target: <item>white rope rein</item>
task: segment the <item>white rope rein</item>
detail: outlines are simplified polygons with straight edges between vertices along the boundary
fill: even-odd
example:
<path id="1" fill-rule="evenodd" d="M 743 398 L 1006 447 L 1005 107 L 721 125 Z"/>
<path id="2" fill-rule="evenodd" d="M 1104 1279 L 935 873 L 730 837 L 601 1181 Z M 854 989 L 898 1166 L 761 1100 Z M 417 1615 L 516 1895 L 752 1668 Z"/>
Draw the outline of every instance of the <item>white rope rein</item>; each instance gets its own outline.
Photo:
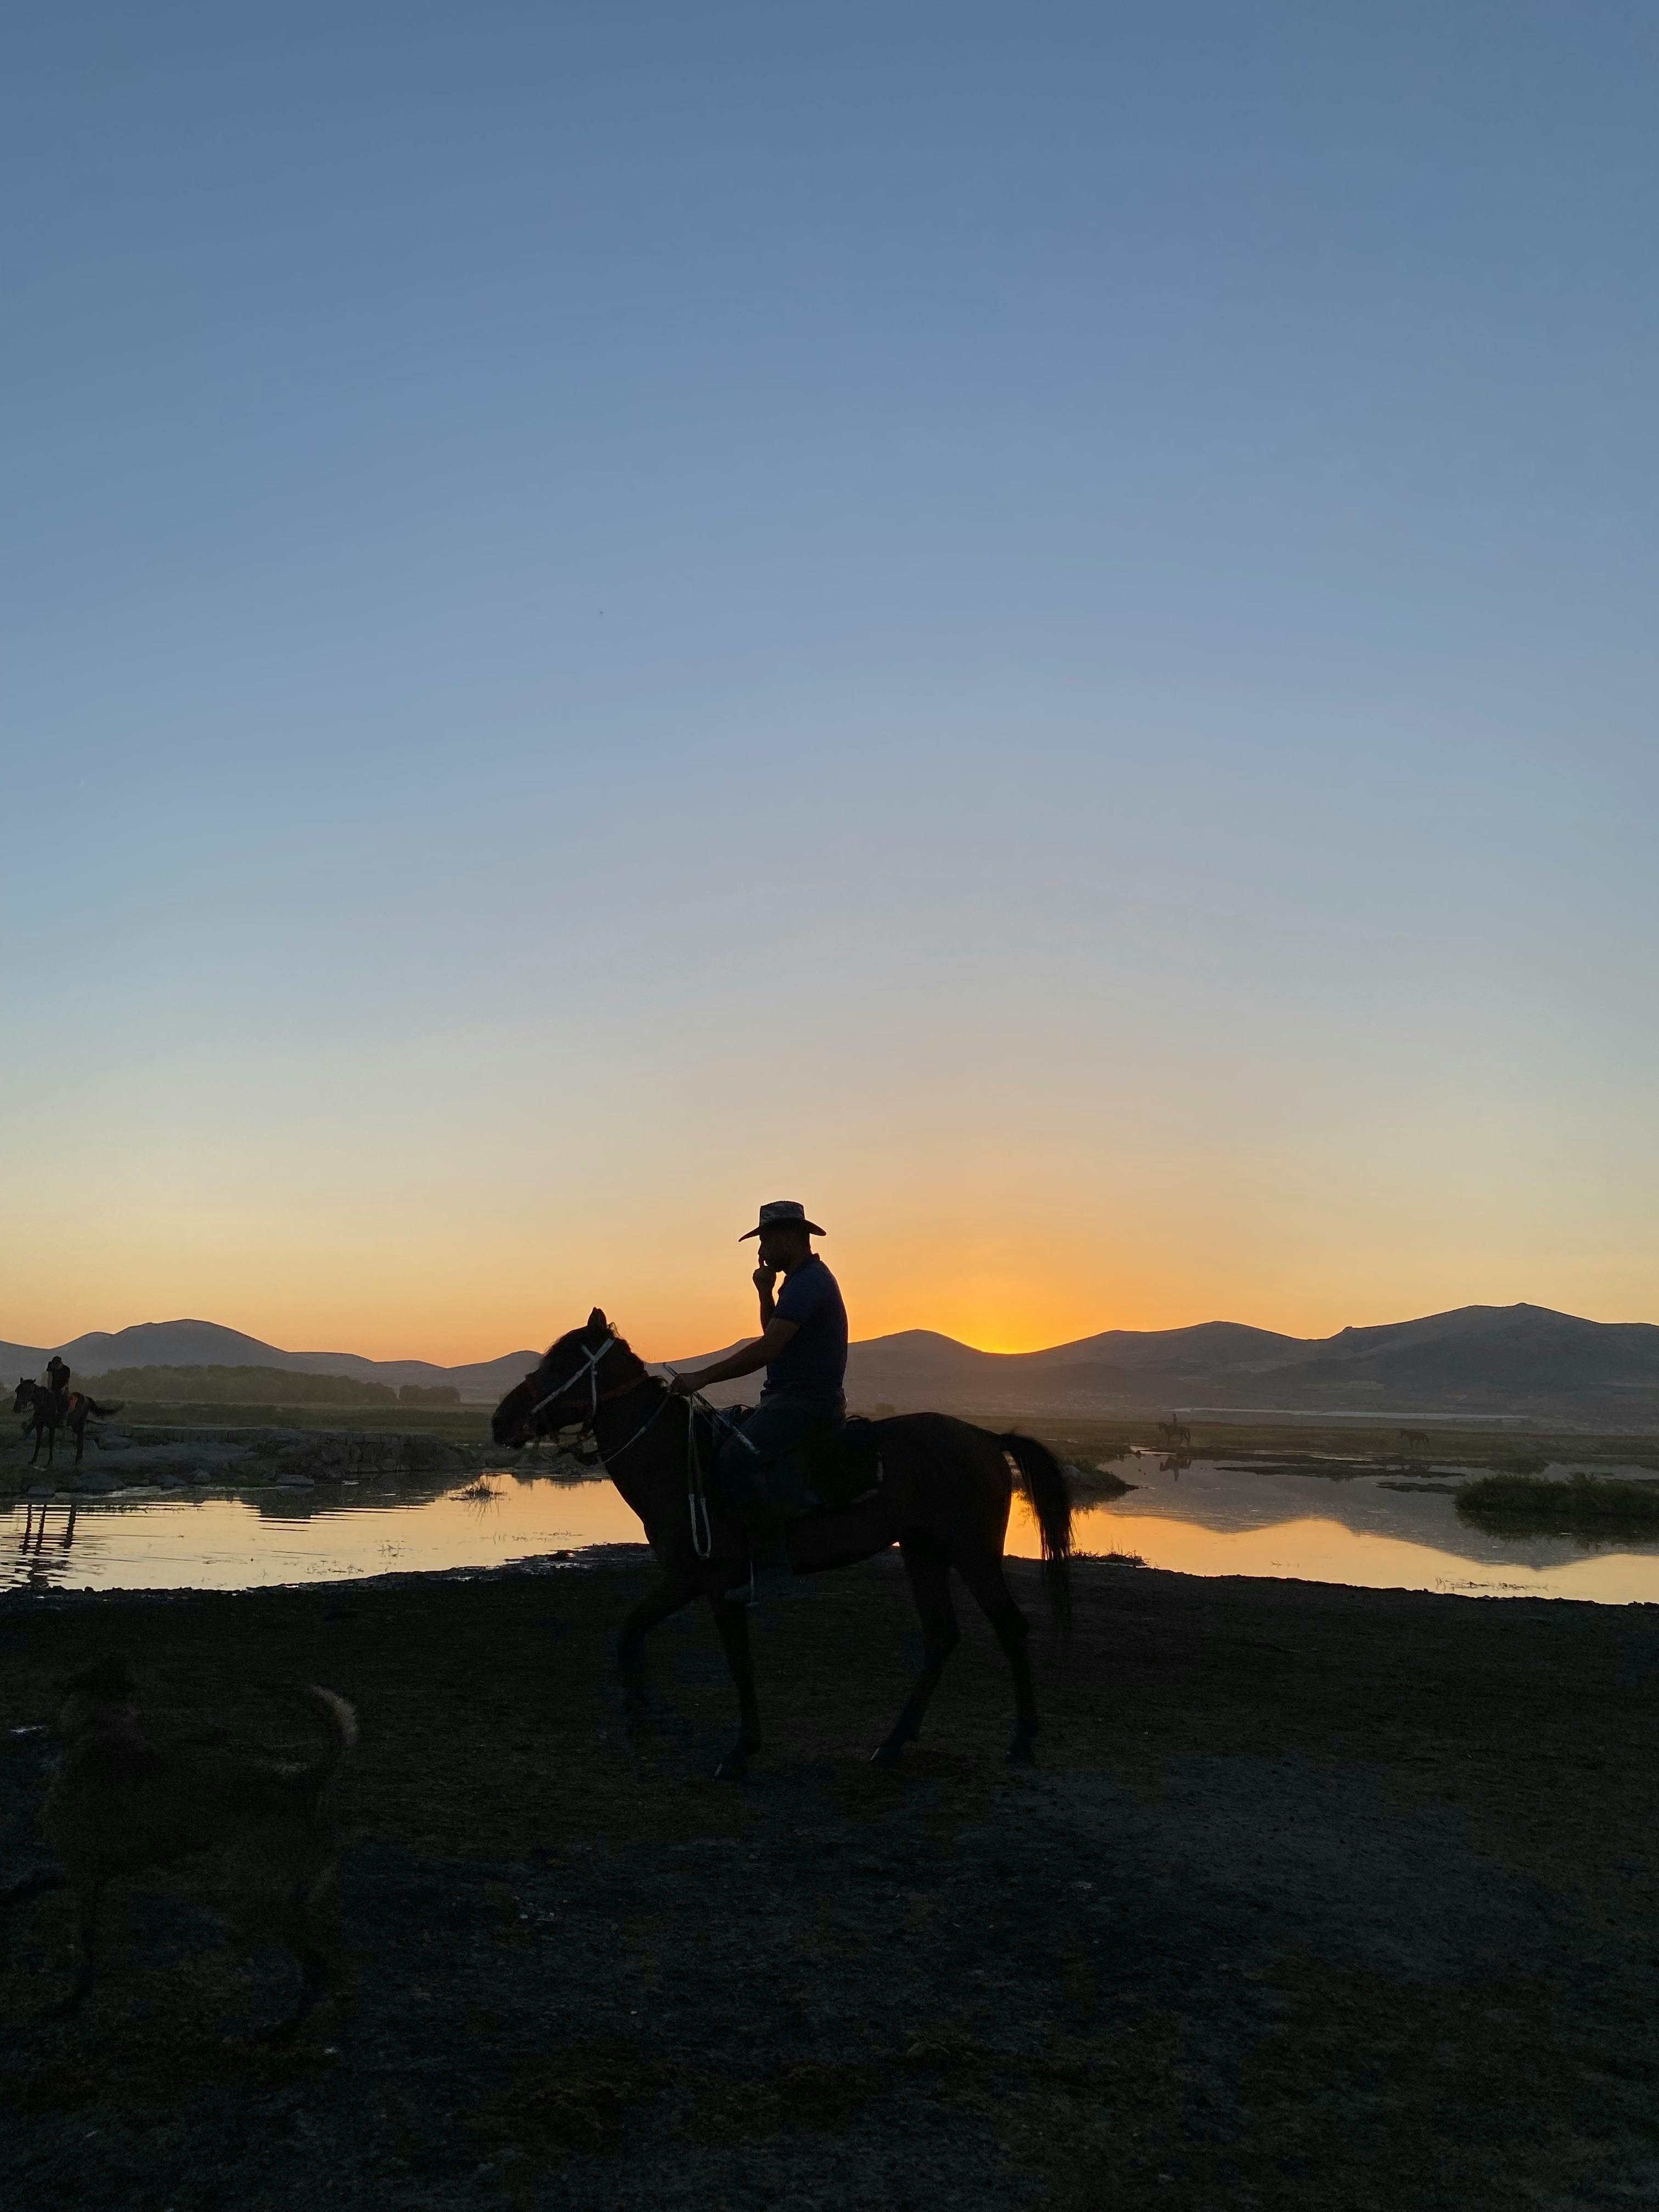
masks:
<path id="1" fill-rule="evenodd" d="M 688 1415 L 686 1437 L 689 1513 L 693 1551 L 699 1561 L 707 1561 L 713 1553 L 713 1536 L 694 1408 L 702 1407 L 716 1426 L 740 1438 L 757 1456 L 759 1448 L 699 1393 L 691 1393 L 687 1401 Z M 612 1334 L 578 1366 L 568 1380 L 541 1398 L 529 1411 L 532 1420 L 550 1405 L 570 1394 L 586 1376 L 590 1385 L 590 1405 L 577 1435 L 593 1432 L 600 1401 L 598 1370 L 605 1357 L 618 1341 Z M 676 1394 L 665 1388 L 643 1423 L 619 1446 L 598 1451 L 601 1464 L 607 1467 L 640 1440 Z M 678 1372 L 669 1366 L 665 1370 L 677 1381 Z"/>

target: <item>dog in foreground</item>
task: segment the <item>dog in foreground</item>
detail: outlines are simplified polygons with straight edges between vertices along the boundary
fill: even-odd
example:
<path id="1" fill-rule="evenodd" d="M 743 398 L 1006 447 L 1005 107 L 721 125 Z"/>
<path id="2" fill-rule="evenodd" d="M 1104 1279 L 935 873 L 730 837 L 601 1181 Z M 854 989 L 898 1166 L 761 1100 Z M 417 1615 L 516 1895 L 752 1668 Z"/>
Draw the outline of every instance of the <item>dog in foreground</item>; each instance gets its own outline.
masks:
<path id="1" fill-rule="evenodd" d="M 58 2014 L 73 2013 L 92 1987 L 95 1967 L 97 1915 L 103 1888 L 112 1879 L 207 1854 L 218 1854 L 228 1876 L 238 1924 L 249 1936 L 268 1932 L 284 1942 L 301 1967 L 301 1990 L 295 2012 L 266 2033 L 272 2041 L 291 2039 L 335 1980 L 335 1946 L 319 1912 L 334 1872 L 337 1847 L 326 1803 L 330 1783 L 358 1735 L 353 1707 L 330 1690 L 312 1686 L 302 1692 L 322 1722 L 328 1741 L 321 1755 L 309 1765 L 211 1744 L 158 1749 L 143 1734 L 135 1690 L 124 1660 L 102 1660 L 69 1682 L 57 1722 L 64 1746 L 43 1808 L 43 1829 L 58 1864 L 16 1883 L 3 1900 L 12 1905 L 46 1891 L 70 1890 L 76 1907 L 77 1972 Z"/>

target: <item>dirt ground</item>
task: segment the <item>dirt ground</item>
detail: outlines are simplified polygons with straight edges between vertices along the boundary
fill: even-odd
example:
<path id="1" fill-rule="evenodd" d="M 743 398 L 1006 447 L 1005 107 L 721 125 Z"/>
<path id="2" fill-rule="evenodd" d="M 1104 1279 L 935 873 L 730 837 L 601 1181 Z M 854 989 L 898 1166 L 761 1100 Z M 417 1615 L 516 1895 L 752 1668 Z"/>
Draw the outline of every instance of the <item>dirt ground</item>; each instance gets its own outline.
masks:
<path id="1" fill-rule="evenodd" d="M 50 1896 L 16 1911 L 0 1953 L 9 2047 L 0 2076 L 4 2204 L 120 2212 L 257 2212 L 259 2207 L 959 2208 L 1573 2208 L 1659 2202 L 1659 2036 L 1655 2020 L 1659 1617 L 1652 1609 L 1434 1597 L 1079 1565 L 1073 1650 L 1037 1639 L 1046 1729 L 1035 1771 L 1003 1765 L 1012 1704 L 995 1645 L 969 1614 L 924 1743 L 896 1773 L 866 1763 L 899 1704 L 915 1656 L 913 1618 L 896 1559 L 798 1587 L 752 1616 L 769 1743 L 744 1785 L 710 1778 L 732 1717 L 711 1624 L 694 1612 L 653 1639 L 662 1719 L 641 1742 L 622 1732 L 609 1644 L 648 1568 L 626 1555 L 592 1566 L 222 1595 L 22 1598 L 0 1603 L 7 1728 L 43 1721 L 58 1677 L 107 1650 L 131 1655 L 159 1736 L 222 1723 L 300 1748 L 313 1739 L 283 1685 L 318 1679 L 357 1701 L 363 1739 L 341 1793 L 356 1995 L 296 2050 L 271 2053 L 247 2036 L 289 2000 L 287 1968 L 232 1949 L 204 1913 L 198 1877 L 147 1877 L 110 1912 L 106 1980 L 79 2022 L 41 2020 L 68 1967 L 66 1918 Z M 30 1865 L 41 1759 L 27 1747 L 0 1756 L 1 1876 Z M 1036 1617 L 1035 1576 L 1014 1571 Z"/>

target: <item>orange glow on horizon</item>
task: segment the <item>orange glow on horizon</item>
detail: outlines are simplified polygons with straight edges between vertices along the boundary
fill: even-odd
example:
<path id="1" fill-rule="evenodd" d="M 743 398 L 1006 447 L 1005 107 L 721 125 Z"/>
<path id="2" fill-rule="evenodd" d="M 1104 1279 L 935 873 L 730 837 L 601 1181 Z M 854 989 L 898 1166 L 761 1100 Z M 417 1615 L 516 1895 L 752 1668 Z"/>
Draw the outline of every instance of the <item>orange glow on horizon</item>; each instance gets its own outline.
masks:
<path id="1" fill-rule="evenodd" d="M 753 1290 L 748 1281 L 665 1294 L 661 1287 L 617 1280 L 608 1285 L 596 1276 L 590 1290 L 564 1293 L 538 1285 L 514 1296 L 501 1285 L 464 1315 L 434 1310 L 428 1297 L 368 1300 L 198 1295 L 190 1299 L 136 1297 L 88 1316 L 60 1307 L 9 1316 L 0 1335 L 17 1345 L 48 1348 L 94 1331 L 115 1332 L 135 1322 L 197 1318 L 235 1329 L 285 1352 L 349 1352 L 379 1360 L 423 1360 L 445 1367 L 489 1360 L 522 1348 L 538 1350 L 583 1321 L 597 1303 L 635 1349 L 647 1358 L 683 1359 L 699 1356 L 758 1333 Z M 1146 1283 L 1139 1293 L 1107 1304 L 1096 1285 L 1008 1285 L 1006 1305 L 942 1279 L 931 1297 L 926 1287 L 868 1282 L 850 1268 L 842 1274 L 854 1342 L 914 1330 L 935 1333 L 988 1353 L 1012 1356 L 1084 1340 L 1112 1330 L 1161 1331 L 1218 1320 L 1238 1322 L 1296 1337 L 1328 1337 L 1345 1325 L 1371 1326 L 1462 1304 L 1512 1303 L 1528 1293 L 1510 1289 L 1367 1302 L 1369 1310 L 1285 1314 L 1242 1295 L 1179 1295 L 1174 1285 Z M 1606 1320 L 1629 1319 L 1622 1310 L 1595 1313 L 1595 1302 L 1559 1299 L 1559 1308 Z"/>
<path id="2" fill-rule="evenodd" d="M 554 1234 L 537 1221 L 481 1231 L 471 1221 L 386 1210 L 375 1218 L 269 1213 L 233 1223 L 196 1213 L 164 1244 L 149 1218 L 135 1218 L 124 1241 L 106 1224 L 82 1243 L 43 1241 L 33 1267 L 29 1304 L 16 1297 L 0 1322 L 0 1336 L 19 1346 L 51 1347 L 88 1333 L 189 1316 L 216 1322 L 289 1352 L 323 1352 L 456 1366 L 544 1346 L 599 1305 L 643 1355 L 689 1359 L 757 1333 L 751 1247 L 736 1248 L 723 1202 L 686 1216 Z M 1224 1319 L 1306 1339 L 1474 1304 L 1530 1302 L 1604 1321 L 1641 1319 L 1652 1303 L 1640 1257 L 1615 1270 L 1594 1251 L 1572 1266 L 1538 1264 L 1524 1249 L 1470 1256 L 1453 1245 L 1403 1251 L 1358 1236 L 1316 1245 L 1304 1237 L 1251 1245 L 1197 1234 L 1164 1240 L 1144 1219 L 1103 1234 L 1030 1224 L 951 1234 L 923 1222 L 897 1232 L 834 1235 L 820 1249 L 842 1285 L 855 1340 L 916 1330 L 935 1332 L 988 1353 L 1018 1354 L 1085 1340 L 1113 1329 L 1156 1332 Z"/>

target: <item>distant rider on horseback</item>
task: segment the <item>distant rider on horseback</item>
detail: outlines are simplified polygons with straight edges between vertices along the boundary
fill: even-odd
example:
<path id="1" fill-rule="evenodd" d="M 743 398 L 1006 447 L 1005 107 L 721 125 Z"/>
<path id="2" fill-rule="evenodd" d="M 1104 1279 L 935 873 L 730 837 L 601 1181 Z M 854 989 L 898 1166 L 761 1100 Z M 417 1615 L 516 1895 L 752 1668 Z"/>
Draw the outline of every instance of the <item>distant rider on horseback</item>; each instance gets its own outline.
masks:
<path id="1" fill-rule="evenodd" d="M 51 1391 L 58 1406 L 60 1415 L 67 1411 L 71 1380 L 71 1369 L 60 1357 L 55 1353 L 48 1362 L 44 1377 L 44 1386 Z"/>
<path id="2" fill-rule="evenodd" d="M 785 1520 L 803 1507 L 804 1477 L 789 1478 L 782 1465 L 817 1437 L 833 1435 L 845 1421 L 844 1383 L 848 1340 L 848 1318 L 837 1282 L 809 1240 L 824 1233 L 795 1201 L 771 1201 L 760 1206 L 758 1224 L 738 1241 L 758 1238 L 758 1265 L 754 1272 L 762 1327 L 760 1338 L 700 1370 L 675 1376 L 670 1389 L 683 1397 L 765 1368 L 761 1402 L 726 1440 L 720 1455 L 717 1478 L 726 1503 L 746 1520 L 755 1538 L 776 1540 Z"/>

